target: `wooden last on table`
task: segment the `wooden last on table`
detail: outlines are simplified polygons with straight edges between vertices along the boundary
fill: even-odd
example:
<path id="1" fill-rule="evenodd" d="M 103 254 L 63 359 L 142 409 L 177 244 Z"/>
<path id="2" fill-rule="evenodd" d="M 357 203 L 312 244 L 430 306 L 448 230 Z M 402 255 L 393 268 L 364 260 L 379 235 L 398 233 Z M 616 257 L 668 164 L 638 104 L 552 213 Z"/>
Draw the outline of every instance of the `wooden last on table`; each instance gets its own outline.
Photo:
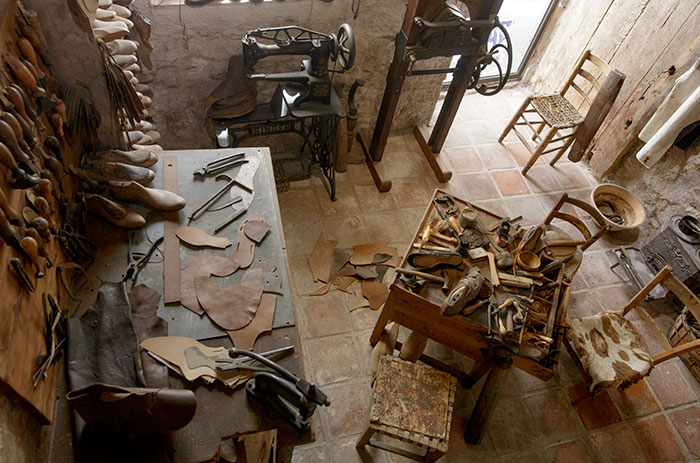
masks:
<path id="1" fill-rule="evenodd" d="M 465 440 L 470 443 L 478 443 L 483 435 L 486 423 L 495 403 L 496 395 L 508 369 L 512 365 L 544 381 L 551 379 L 556 370 L 559 348 L 563 334 L 558 332 L 550 333 L 554 341 L 550 346 L 548 354 L 536 359 L 516 354 L 501 345 L 491 343 L 483 338 L 489 334 L 484 310 L 477 310 L 472 318 L 460 315 L 447 317 L 440 314 L 439 300 L 414 293 L 396 277 L 390 288 L 389 295 L 370 337 L 370 343 L 374 346 L 378 342 L 386 325 L 392 321 L 475 360 L 475 367 L 468 373 L 457 371 L 426 355 L 421 355 L 420 360 L 433 366 L 457 375 L 464 387 L 471 387 L 483 376 L 488 375 L 465 433 Z M 556 291 L 551 318 L 548 322 L 547 333 L 565 320 L 566 315 L 569 287 L 562 291 Z M 413 238 L 409 252 L 416 252 L 413 243 L 420 243 L 420 233 L 424 230 L 433 206 L 431 201 Z M 494 218 L 477 209 L 481 229 L 485 230 L 484 223 Z M 487 259 L 482 259 L 477 265 L 482 268 L 482 274 L 489 275 Z M 455 198 L 460 210 L 469 204 L 465 201 Z M 432 199 L 446 192 L 436 189 Z M 399 268 L 408 268 L 405 256 Z M 575 273 L 577 266 L 570 271 Z"/>

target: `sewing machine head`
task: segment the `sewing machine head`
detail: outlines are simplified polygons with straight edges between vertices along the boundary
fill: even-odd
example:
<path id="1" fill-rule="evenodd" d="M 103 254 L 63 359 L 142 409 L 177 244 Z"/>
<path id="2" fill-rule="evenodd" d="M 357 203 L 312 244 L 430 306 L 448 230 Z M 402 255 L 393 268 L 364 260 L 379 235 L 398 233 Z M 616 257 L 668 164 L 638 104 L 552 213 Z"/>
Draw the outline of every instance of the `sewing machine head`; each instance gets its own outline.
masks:
<path id="1" fill-rule="evenodd" d="M 336 34 L 326 34 L 295 26 L 290 26 L 258 29 L 250 31 L 242 38 L 244 64 L 250 73 L 248 77 L 253 80 L 284 82 L 289 89 L 300 94 L 293 105 L 298 106 L 306 101 L 315 100 L 329 105 L 332 81 L 329 75 L 329 60 L 335 63 L 331 72 L 343 72 L 350 69 L 354 63 L 355 55 L 355 46 L 352 28 L 347 24 L 342 24 Z M 272 74 L 253 74 L 254 68 L 258 61 L 268 56 L 279 56 L 282 55 L 304 55 L 310 58 L 302 61 L 302 70 Z"/>

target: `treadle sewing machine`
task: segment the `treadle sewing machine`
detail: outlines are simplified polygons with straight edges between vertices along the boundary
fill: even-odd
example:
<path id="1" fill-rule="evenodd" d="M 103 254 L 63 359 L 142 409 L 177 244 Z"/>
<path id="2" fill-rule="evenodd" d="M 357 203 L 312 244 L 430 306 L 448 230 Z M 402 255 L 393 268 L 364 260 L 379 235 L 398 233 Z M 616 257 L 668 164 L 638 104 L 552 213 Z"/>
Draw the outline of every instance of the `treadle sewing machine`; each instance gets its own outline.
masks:
<path id="1" fill-rule="evenodd" d="M 381 161 L 398 103 L 405 77 L 412 76 L 453 73 L 453 79 L 432 132 L 428 138 L 417 125 L 414 129 L 414 135 L 439 182 L 449 181 L 452 172 L 443 171 L 434 156 L 441 150 L 466 90 L 473 89 L 485 96 L 494 95 L 503 88 L 510 74 L 513 52 L 508 32 L 496 17 L 504 0 L 409 0 L 401 29 L 396 36 L 394 55 L 389 71 L 382 101 L 371 142 L 368 146 L 358 135 L 364 151 L 367 163 L 379 191 L 388 191 L 391 187 L 391 182 L 382 180 L 376 170 L 375 162 Z M 438 57 L 461 56 L 455 67 L 434 69 L 412 69 L 417 61 Z M 496 73 L 495 81 L 485 83 L 482 74 L 488 68 Z"/>
<path id="2" fill-rule="evenodd" d="M 213 119 L 218 147 L 235 147 L 248 138 L 259 136 L 286 133 L 296 133 L 305 139 L 300 151 L 301 156 L 308 145 L 312 161 L 306 166 L 302 156 L 301 161 L 303 173 L 291 179 L 284 172 L 284 163 L 291 160 L 276 160 L 276 170 L 286 180 L 309 178 L 313 164 L 317 163 L 328 183 L 331 200 L 335 201 L 335 153 L 338 121 L 346 115 L 332 84 L 332 73 L 350 70 L 355 60 L 355 44 L 351 27 L 343 23 L 336 34 L 326 34 L 295 26 L 258 29 L 247 32 L 243 39 L 243 59 L 251 80 L 275 82 L 279 83 L 269 103 L 258 104 L 255 111 L 247 115 L 233 119 Z M 282 55 L 304 55 L 310 58 L 303 60 L 299 71 L 270 74 L 254 74 L 254 67 L 262 58 Z M 330 61 L 334 62 L 333 69 L 328 69 Z"/>

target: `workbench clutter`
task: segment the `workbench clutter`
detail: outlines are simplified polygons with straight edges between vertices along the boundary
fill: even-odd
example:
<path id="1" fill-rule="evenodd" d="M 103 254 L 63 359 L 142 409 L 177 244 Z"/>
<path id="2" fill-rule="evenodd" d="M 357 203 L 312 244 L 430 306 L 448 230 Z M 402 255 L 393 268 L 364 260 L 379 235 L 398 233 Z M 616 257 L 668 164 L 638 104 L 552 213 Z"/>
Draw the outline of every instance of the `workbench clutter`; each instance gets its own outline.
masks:
<path id="1" fill-rule="evenodd" d="M 525 217 L 502 217 L 476 204 L 462 200 L 438 189 L 434 194 L 406 255 L 396 270 L 396 275 L 370 339 L 373 346 L 372 367 L 375 372 L 382 356 L 399 350 L 401 359 L 422 362 L 456 376 L 464 387 L 470 387 L 488 375 L 466 428 L 465 441 L 476 445 L 483 436 L 486 423 L 494 407 L 494 396 L 508 369 L 513 365 L 542 380 L 549 380 L 556 372 L 571 289 L 570 283 L 581 263 L 584 251 L 607 231 L 606 226 L 593 235 L 584 224 L 584 240 L 574 240 L 552 222 L 555 218 L 569 221 L 572 217 L 558 212 L 569 198 L 565 195 L 542 224 L 528 225 Z M 447 365 L 423 353 L 428 338 L 476 360 L 476 366 L 468 373 Z M 397 341 L 398 325 L 412 330 L 403 343 Z"/>

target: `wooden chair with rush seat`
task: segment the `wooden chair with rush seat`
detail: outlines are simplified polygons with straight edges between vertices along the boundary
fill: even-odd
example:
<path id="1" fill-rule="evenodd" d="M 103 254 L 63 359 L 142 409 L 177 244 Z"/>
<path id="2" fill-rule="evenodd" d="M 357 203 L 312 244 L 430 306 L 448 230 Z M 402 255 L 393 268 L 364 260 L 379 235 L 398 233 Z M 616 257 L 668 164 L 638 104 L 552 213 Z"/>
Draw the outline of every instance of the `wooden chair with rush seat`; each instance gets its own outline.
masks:
<path id="1" fill-rule="evenodd" d="M 649 313 L 638 305 L 656 285 L 663 284 L 669 291 L 674 293 L 691 313 L 696 317 L 700 317 L 700 300 L 671 271 L 670 267 L 666 266 L 619 311 L 606 311 L 590 316 L 568 320 L 568 329 L 564 344 L 584 378 L 590 382 L 589 391 L 591 395 L 606 388 L 623 388 L 635 383 L 648 374 L 655 365 L 678 356 L 700 349 L 700 338 L 692 341 L 672 347 L 668 340 Z M 664 348 L 664 352 L 652 356 L 644 345 L 640 334 L 631 322 L 623 317 L 633 309 L 649 326 L 652 332 Z"/>
<path id="2" fill-rule="evenodd" d="M 584 121 L 587 112 L 581 112 L 581 107 L 590 108 L 603 80 L 610 72 L 610 66 L 604 61 L 587 50 L 582 55 L 561 89 L 556 93 L 545 95 L 529 95 L 511 119 L 499 138 L 499 143 L 503 141 L 511 129 L 532 155 L 521 172 L 524 176 L 542 154 L 557 152 L 550 162 L 551 167 L 556 163 L 573 142 L 575 133 Z M 521 132 L 518 127 L 529 128 L 532 134 Z M 575 104 L 578 99 L 582 100 L 580 105 Z M 548 148 L 551 143 L 555 146 Z"/>

